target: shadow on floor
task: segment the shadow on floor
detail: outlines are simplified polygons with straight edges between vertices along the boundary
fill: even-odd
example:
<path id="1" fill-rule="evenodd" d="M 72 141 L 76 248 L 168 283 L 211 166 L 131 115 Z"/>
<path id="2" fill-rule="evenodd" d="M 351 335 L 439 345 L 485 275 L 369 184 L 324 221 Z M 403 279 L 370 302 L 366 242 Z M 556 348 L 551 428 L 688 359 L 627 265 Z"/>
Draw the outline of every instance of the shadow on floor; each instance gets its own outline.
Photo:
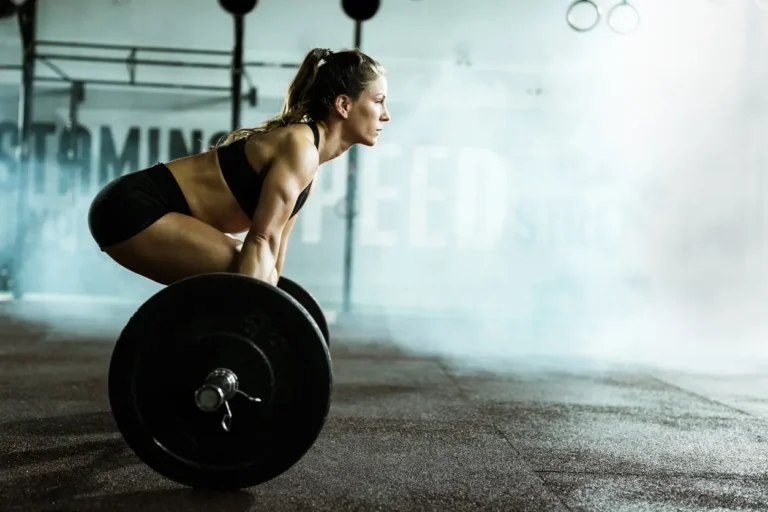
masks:
<path id="1" fill-rule="evenodd" d="M 7 435 L 54 437 L 63 437 L 119 433 L 111 411 L 94 412 L 52 417 L 33 418 L 12 422 L 0 423 L 0 431 Z"/>
<path id="2" fill-rule="evenodd" d="M 252 509 L 255 499 L 252 495 L 242 491 L 229 493 L 207 492 L 188 489 L 175 489 L 171 490 L 143 491 L 116 494 L 108 496 L 100 496 L 76 498 L 24 510 L 54 512 L 100 512 L 104 511 L 117 512 L 166 512 L 170 510 L 221 511 L 243 512 Z"/>

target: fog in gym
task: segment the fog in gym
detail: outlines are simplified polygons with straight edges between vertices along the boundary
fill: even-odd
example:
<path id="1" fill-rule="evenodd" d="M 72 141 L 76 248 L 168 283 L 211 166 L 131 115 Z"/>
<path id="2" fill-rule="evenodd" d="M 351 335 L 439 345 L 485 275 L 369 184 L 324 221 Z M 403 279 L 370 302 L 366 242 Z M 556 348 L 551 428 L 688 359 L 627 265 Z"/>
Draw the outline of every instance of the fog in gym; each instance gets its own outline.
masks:
<path id="1" fill-rule="evenodd" d="M 391 119 L 375 148 L 359 147 L 350 191 L 348 154 L 320 168 L 318 187 L 302 210 L 291 240 L 285 272 L 315 295 L 333 327 L 347 322 L 361 343 L 386 343 L 408 353 L 445 356 L 452 363 L 503 371 L 509 358 L 626 363 L 711 371 L 747 371 L 762 365 L 768 353 L 766 305 L 765 108 L 768 4 L 761 0 L 635 0 L 608 20 L 611 3 L 599 1 L 603 16 L 594 28 L 588 3 L 568 11 L 570 2 L 385 0 L 375 17 L 363 24 L 360 47 L 387 67 Z M 179 2 L 39 0 L 26 172 L 18 173 L 22 47 L 16 16 L 0 18 L 0 233 L 4 297 L 11 302 L 15 285 L 24 296 L 6 309 L 20 320 L 48 325 L 50 337 L 82 336 L 113 340 L 136 307 L 160 287 L 119 268 L 94 245 L 85 218 L 95 192 L 117 176 L 206 149 L 232 127 L 230 59 L 233 37 L 231 16 L 210 0 Z M 253 126 L 276 112 L 297 65 L 311 47 L 339 49 L 353 46 L 353 24 L 334 0 L 262 1 L 246 18 L 240 126 Z M 178 62 L 217 64 L 193 68 Z M 172 49 L 203 50 L 198 54 L 176 52 Z"/>

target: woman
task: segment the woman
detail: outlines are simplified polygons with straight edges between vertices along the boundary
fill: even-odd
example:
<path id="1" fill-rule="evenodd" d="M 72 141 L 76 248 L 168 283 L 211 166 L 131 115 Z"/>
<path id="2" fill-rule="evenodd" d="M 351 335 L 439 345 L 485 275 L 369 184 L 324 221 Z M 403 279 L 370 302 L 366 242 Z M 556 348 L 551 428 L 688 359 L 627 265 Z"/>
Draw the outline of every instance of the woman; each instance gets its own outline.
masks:
<path id="1" fill-rule="evenodd" d="M 120 265 L 153 281 L 166 285 L 194 275 L 216 272 L 236 272 L 276 285 L 284 265 L 287 243 L 298 213 L 313 188 L 318 166 L 343 154 L 354 144 L 374 145 L 384 125 L 390 118 L 385 102 L 387 86 L 383 68 L 367 55 L 355 50 L 336 52 L 317 48 L 307 54 L 290 85 L 280 114 L 256 128 L 244 128 L 232 132 L 219 147 L 120 177 L 109 184 L 95 197 L 89 212 L 90 230 L 99 247 Z M 243 233 L 247 232 L 243 243 L 226 233 Z"/>

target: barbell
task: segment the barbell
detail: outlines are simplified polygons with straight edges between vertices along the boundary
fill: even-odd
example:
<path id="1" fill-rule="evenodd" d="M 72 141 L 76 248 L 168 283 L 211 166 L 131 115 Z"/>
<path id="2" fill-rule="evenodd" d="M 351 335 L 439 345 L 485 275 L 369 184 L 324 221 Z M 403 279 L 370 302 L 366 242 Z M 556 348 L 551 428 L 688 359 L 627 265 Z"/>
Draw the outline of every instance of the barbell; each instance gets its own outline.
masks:
<path id="1" fill-rule="evenodd" d="M 257 485 L 281 475 L 301 459 L 315 442 L 323 427 L 330 408 L 332 389 L 332 370 L 328 343 L 328 327 L 321 309 L 312 296 L 292 280 L 281 278 L 276 287 L 244 275 L 216 273 L 191 277 L 165 287 L 142 304 L 121 332 L 110 359 L 108 387 L 111 412 L 126 443 L 147 466 L 165 477 L 188 487 L 224 490 L 236 490 Z"/>

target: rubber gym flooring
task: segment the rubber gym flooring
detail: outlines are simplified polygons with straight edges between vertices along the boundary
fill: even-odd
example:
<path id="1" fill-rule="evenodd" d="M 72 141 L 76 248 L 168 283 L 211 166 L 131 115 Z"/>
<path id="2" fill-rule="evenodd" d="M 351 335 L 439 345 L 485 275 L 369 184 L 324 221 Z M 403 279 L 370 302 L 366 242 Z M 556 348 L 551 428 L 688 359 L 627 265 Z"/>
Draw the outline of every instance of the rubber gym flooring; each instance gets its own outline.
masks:
<path id="1" fill-rule="evenodd" d="M 382 343 L 360 344 L 354 335 L 336 331 L 333 346 L 335 388 L 330 417 L 316 444 L 300 462 L 283 475 L 259 487 L 236 493 L 212 493 L 185 489 L 153 473 L 131 453 L 116 430 L 107 402 L 107 367 L 114 337 L 106 327 L 100 334 L 77 335 L 78 325 L 50 327 L 25 320 L 41 305 L 0 304 L 0 510 L 11 511 L 285 511 L 321 510 L 334 511 L 418 510 L 451 511 L 647 511 L 768 510 L 768 376 L 717 377 L 655 372 L 636 372 L 579 364 L 579 370 L 569 370 L 567 363 L 550 366 L 511 362 L 503 376 L 459 369 L 437 359 L 409 357 Z"/>

